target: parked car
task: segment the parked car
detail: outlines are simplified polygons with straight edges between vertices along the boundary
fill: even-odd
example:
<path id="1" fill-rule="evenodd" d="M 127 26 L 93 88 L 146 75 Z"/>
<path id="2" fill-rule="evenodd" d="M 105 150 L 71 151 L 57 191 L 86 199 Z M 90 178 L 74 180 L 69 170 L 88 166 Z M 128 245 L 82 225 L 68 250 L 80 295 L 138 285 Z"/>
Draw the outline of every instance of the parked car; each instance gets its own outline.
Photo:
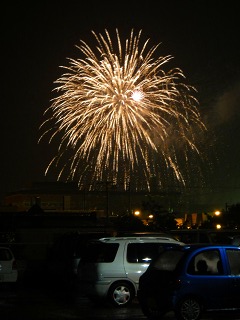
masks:
<path id="1" fill-rule="evenodd" d="M 139 278 L 138 298 L 140 305 L 145 316 L 150 319 L 161 319 L 167 312 L 174 311 L 175 315 L 178 320 L 197 320 L 202 318 L 203 314 L 220 312 L 223 316 L 223 312 L 240 313 L 240 247 L 229 245 L 191 244 L 187 245 L 166 249 L 162 252 L 153 260 L 144 274 Z"/>
<path id="2" fill-rule="evenodd" d="M 0 247 L 0 283 L 16 283 L 18 278 L 18 274 L 17 265 L 14 255 L 11 249 L 7 247 Z"/>
<path id="3" fill-rule="evenodd" d="M 139 277 L 147 268 L 151 260 L 162 250 L 168 246 L 177 246 L 184 244 L 170 237 L 161 236 L 157 237 L 137 237 L 115 237 L 103 238 L 95 241 L 91 241 L 87 244 L 79 262 L 78 274 L 79 284 L 82 291 L 91 299 L 95 301 L 102 299 L 106 299 L 116 306 L 126 306 L 130 304 L 137 293 Z"/>
<path id="4" fill-rule="evenodd" d="M 219 230 L 215 229 L 175 229 L 177 230 L 172 230 L 171 229 L 170 234 L 177 239 L 185 243 L 202 243 L 223 244 L 229 244 L 240 245 L 240 230 L 222 229 Z"/>
<path id="5" fill-rule="evenodd" d="M 51 248 L 49 249 L 44 269 L 51 281 L 57 282 L 61 281 L 67 285 L 75 285 L 77 275 L 78 265 L 83 251 L 87 242 L 91 239 L 97 239 L 101 238 L 105 236 L 109 236 L 109 233 L 105 232 L 69 232 L 61 235 L 57 238 Z M 39 271 L 42 275 L 43 271 L 43 268 L 38 264 L 41 269 Z"/>

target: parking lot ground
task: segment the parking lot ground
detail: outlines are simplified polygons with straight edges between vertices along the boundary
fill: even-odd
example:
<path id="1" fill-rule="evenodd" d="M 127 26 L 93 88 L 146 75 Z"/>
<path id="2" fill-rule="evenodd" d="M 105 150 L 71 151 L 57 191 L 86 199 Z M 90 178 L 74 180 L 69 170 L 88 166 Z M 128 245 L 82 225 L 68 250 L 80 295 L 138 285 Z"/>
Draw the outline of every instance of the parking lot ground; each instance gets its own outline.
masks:
<path id="1" fill-rule="evenodd" d="M 132 305 L 126 308 L 116 308 L 109 304 L 95 304 L 87 298 L 73 290 L 67 290 L 63 286 L 61 290 L 58 286 L 55 291 L 52 287 L 41 287 L 33 285 L 30 287 L 21 286 L 16 288 L 4 286 L 0 286 L 0 319 L 3 320 L 105 320 L 148 320 L 143 314 L 136 298 L 133 302 Z M 221 315 L 217 315 L 214 320 L 224 320 L 229 319 L 240 320 L 240 317 L 232 317 Z M 173 312 L 169 312 L 162 320 L 175 320 Z M 209 320 L 214 318 L 206 317 L 201 320 Z"/>

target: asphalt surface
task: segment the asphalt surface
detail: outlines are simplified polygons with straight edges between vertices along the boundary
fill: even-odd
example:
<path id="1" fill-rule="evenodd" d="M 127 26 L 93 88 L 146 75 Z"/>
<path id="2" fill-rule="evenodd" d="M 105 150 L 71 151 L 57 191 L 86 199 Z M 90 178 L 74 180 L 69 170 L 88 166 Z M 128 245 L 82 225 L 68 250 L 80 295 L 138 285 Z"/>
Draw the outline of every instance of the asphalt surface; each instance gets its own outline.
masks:
<path id="1" fill-rule="evenodd" d="M 80 294 L 75 290 L 71 291 L 66 289 L 65 287 L 59 288 L 39 288 L 39 286 L 11 288 L 4 286 L 0 287 L 0 320 L 43 320 L 84 319 L 110 319 L 114 320 L 123 319 L 147 319 L 143 315 L 137 301 L 134 301 L 130 307 L 126 308 L 116 308 L 106 303 L 97 305 L 92 302 L 87 298 Z"/>
<path id="2" fill-rule="evenodd" d="M 103 303 L 95 304 L 82 294 L 77 288 L 62 286 L 59 283 L 57 286 L 49 285 L 32 282 L 25 285 L 20 285 L 16 287 L 7 286 L 3 284 L 0 285 L 0 320 L 84 320 L 101 320 L 105 319 L 118 320 L 145 320 L 147 319 L 143 314 L 136 298 L 133 302 L 132 305 L 126 308 L 117 308 L 107 303 Z M 216 319 L 227 320 L 232 319 L 239 320 L 239 317 L 232 317 L 221 315 L 214 318 L 207 317 L 201 319 L 204 320 Z M 162 320 L 175 320 L 174 314 L 171 312 L 166 315 Z"/>

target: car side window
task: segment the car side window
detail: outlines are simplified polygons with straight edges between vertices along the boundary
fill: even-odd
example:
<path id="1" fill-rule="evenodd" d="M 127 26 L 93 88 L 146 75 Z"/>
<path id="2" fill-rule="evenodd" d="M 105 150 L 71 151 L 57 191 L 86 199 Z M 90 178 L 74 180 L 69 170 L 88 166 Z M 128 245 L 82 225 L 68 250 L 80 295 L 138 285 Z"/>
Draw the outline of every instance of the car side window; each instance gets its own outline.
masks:
<path id="1" fill-rule="evenodd" d="M 12 259 L 12 256 L 9 250 L 5 248 L 0 248 L 0 261 L 8 261 Z"/>
<path id="2" fill-rule="evenodd" d="M 238 250 L 231 249 L 227 249 L 226 251 L 229 263 L 230 271 L 232 275 L 240 275 L 240 251 Z"/>
<path id="3" fill-rule="evenodd" d="M 168 244 L 150 243 L 130 243 L 129 245 L 128 243 L 127 254 L 127 261 L 130 263 L 151 263 L 149 262 L 158 255 L 167 245 Z"/>
<path id="4" fill-rule="evenodd" d="M 188 268 L 187 272 L 190 274 L 199 275 L 218 275 L 223 273 L 222 264 L 220 255 L 219 251 L 214 249 L 215 250 L 205 250 L 198 254 L 193 257 L 190 262 Z"/>
<path id="5" fill-rule="evenodd" d="M 149 263 L 157 254 L 159 245 L 156 243 L 130 243 L 129 245 L 128 243 L 127 254 L 127 261 L 131 263 Z"/>

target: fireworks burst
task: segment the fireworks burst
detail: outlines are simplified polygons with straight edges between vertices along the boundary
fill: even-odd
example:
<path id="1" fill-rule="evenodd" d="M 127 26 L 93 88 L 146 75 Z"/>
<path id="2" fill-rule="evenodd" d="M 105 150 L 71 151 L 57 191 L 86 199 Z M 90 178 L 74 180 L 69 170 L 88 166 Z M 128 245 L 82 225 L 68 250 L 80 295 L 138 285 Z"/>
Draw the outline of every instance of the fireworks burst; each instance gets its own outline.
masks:
<path id="1" fill-rule="evenodd" d="M 126 190 L 129 183 L 137 189 L 150 188 L 153 181 L 157 186 L 162 186 L 165 179 L 170 176 L 184 184 L 186 179 L 181 169 L 182 159 L 187 165 L 191 153 L 199 154 L 195 133 L 206 129 L 198 110 L 198 100 L 194 97 L 195 89 L 191 86 L 184 84 L 184 74 L 180 69 L 176 68 L 166 71 L 162 70 L 173 56 L 162 56 L 155 58 L 159 44 L 148 49 L 149 39 L 141 45 L 141 31 L 136 34 L 132 29 L 129 37 L 123 43 L 117 29 L 113 40 L 106 29 L 104 34 L 92 32 L 97 45 L 92 49 L 85 41 L 80 41 L 79 49 L 81 57 L 77 59 L 69 59 L 69 66 L 62 67 L 67 71 L 55 82 L 57 95 L 46 112 L 50 112 L 51 116 L 42 124 L 41 128 L 47 125 L 49 129 L 45 130 L 40 139 L 50 132 L 50 143 L 55 136 L 61 136 L 58 153 L 51 162 L 46 171 L 52 166 L 61 166 L 58 180 L 67 172 L 67 180 L 78 179 L 80 189 L 87 182 L 91 189 L 96 181 L 110 181 L 123 185 Z M 68 154 L 68 161 L 64 158 Z"/>

